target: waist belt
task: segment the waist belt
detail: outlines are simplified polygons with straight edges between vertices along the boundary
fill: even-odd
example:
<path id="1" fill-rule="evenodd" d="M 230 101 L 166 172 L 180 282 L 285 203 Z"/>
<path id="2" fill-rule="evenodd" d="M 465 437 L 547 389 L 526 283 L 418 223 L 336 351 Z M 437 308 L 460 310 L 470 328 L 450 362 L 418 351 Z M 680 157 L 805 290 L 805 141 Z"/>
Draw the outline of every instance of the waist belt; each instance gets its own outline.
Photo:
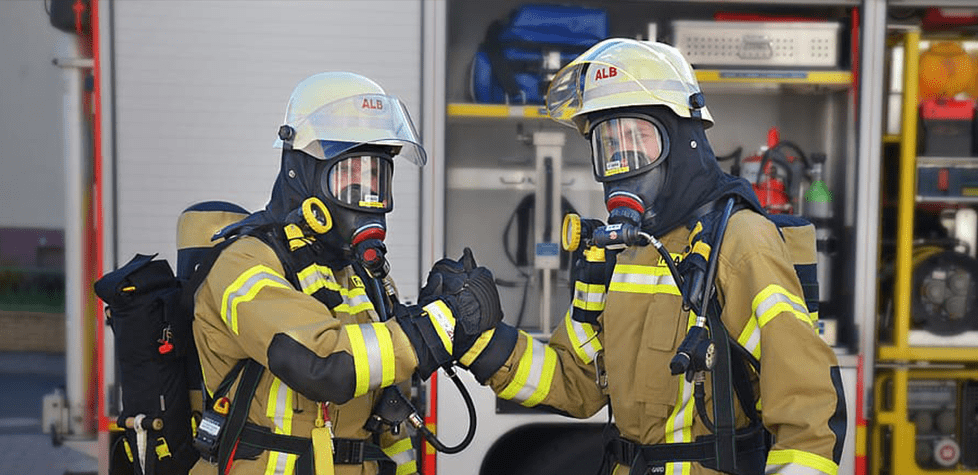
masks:
<path id="1" fill-rule="evenodd" d="M 244 426 L 240 439 L 240 444 L 254 448 L 287 453 L 301 456 L 306 455 L 312 456 L 312 442 L 310 438 L 272 433 L 268 428 L 249 423 Z M 365 440 L 355 439 L 333 438 L 334 464 L 351 465 L 360 465 L 366 461 L 393 462 L 378 446 Z M 246 450 L 244 450 L 241 457 L 234 458 L 244 458 Z"/>
<path id="2" fill-rule="evenodd" d="M 708 468 L 716 470 L 715 435 L 699 436 L 695 442 L 647 445 L 639 444 L 620 437 L 619 432 L 615 429 L 613 434 L 606 438 L 605 449 L 615 463 L 631 467 L 630 474 L 645 473 L 645 468 L 672 462 L 698 462 Z M 737 452 L 738 474 L 763 474 L 768 450 L 770 446 L 770 436 L 761 424 L 753 424 L 746 428 L 737 430 L 735 435 Z"/>

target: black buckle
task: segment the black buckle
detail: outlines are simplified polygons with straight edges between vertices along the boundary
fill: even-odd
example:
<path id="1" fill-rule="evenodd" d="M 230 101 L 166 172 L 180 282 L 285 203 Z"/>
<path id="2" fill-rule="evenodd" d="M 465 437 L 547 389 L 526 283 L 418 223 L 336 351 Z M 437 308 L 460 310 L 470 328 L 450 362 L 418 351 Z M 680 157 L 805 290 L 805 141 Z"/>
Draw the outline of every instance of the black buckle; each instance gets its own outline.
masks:
<path id="1" fill-rule="evenodd" d="M 347 439 L 334 439 L 334 463 L 348 465 L 359 465 L 363 463 L 364 459 L 364 449 L 366 442 L 365 440 Z"/>

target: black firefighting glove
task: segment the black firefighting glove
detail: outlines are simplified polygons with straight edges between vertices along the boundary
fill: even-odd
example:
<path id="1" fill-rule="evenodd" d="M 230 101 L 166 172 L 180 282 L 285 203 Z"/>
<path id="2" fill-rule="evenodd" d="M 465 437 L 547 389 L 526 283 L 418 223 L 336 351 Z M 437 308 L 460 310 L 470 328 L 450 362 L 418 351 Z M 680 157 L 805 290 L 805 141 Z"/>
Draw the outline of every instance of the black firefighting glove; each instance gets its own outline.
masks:
<path id="1" fill-rule="evenodd" d="M 470 249 L 466 247 L 461 258 L 457 261 L 442 259 L 435 264 L 429 274 L 425 286 L 420 290 L 419 301 L 427 308 L 439 299 L 447 306 L 456 322 L 454 332 L 453 356 L 458 359 L 469 349 L 480 334 L 496 326 L 504 318 L 497 289 L 492 273 L 486 268 L 477 265 Z"/>
<path id="2" fill-rule="evenodd" d="M 466 248 L 460 260 L 441 259 L 433 267 L 419 295 L 420 306 L 408 307 L 395 313 L 397 320 L 410 340 L 418 358 L 417 372 L 422 378 L 426 378 L 439 367 L 462 357 L 473 345 L 483 333 L 496 327 L 502 319 L 503 315 L 493 276 L 487 268 L 477 266 L 470 249 Z"/>

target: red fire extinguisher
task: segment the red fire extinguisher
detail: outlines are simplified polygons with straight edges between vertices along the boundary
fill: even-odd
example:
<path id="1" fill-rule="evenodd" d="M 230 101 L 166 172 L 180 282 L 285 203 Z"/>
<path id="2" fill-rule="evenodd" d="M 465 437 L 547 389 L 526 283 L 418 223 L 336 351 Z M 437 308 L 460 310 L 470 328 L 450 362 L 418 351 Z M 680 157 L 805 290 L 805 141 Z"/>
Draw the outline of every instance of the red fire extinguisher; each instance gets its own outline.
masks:
<path id="1" fill-rule="evenodd" d="M 804 161 L 804 156 L 798 148 L 792 144 L 780 141 L 779 132 L 776 127 L 772 127 L 768 132 L 766 148 L 758 155 L 747 157 L 741 163 L 741 175 L 752 183 L 753 188 L 761 204 L 767 212 L 774 214 L 793 214 L 794 206 L 793 194 L 794 176 L 797 166 L 798 157 L 787 154 L 782 150 L 786 145 L 794 149 Z"/>

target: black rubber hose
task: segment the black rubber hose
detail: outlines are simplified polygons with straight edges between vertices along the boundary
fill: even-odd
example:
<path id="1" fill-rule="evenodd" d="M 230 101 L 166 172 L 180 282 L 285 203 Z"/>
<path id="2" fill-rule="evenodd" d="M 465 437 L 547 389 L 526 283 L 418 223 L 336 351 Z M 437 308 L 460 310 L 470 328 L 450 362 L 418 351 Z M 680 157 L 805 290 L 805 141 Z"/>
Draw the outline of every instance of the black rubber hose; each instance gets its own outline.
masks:
<path id="1" fill-rule="evenodd" d="M 788 148 L 792 150 L 797 153 L 798 157 L 804 162 L 806 169 L 811 169 L 812 164 L 806 155 L 801 149 L 798 145 L 790 141 L 782 140 L 773 148 L 777 149 Z"/>
<path id="2" fill-rule="evenodd" d="M 475 407 L 471 396 L 455 372 L 451 367 L 443 367 L 446 373 L 452 380 L 458 389 L 464 400 L 469 416 L 469 427 L 466 435 L 462 442 L 453 447 L 445 446 L 425 425 L 417 428 L 435 449 L 442 453 L 451 454 L 459 453 L 463 450 L 470 444 L 474 437 L 476 429 L 476 416 Z"/>

